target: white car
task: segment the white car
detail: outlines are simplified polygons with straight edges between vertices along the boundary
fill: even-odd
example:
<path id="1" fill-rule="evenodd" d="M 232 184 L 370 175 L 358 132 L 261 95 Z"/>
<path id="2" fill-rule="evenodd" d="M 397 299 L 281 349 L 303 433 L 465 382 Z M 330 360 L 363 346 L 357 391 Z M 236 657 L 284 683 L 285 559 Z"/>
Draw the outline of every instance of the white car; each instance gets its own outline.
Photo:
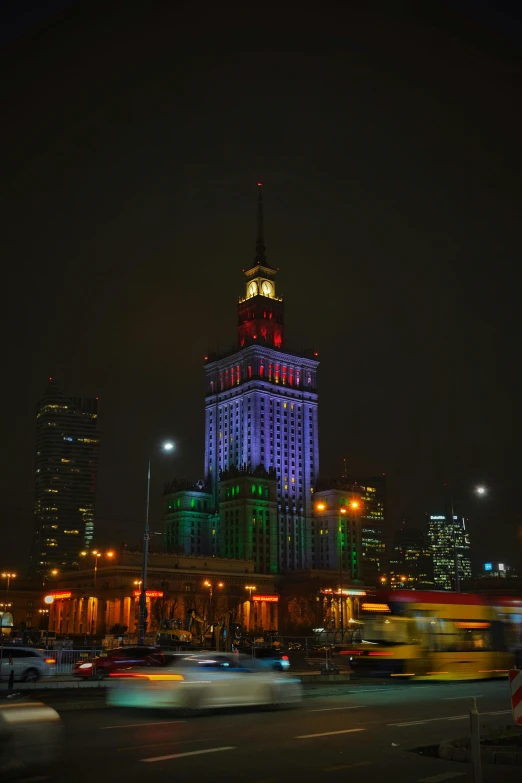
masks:
<path id="1" fill-rule="evenodd" d="M 282 672 L 272 671 L 261 671 L 252 669 L 252 657 L 238 654 L 210 652 L 175 656 L 164 665 L 134 668 L 112 672 L 109 678 L 107 693 L 107 703 L 112 706 L 146 708 L 175 708 L 190 712 L 229 707 L 246 707 L 264 705 L 284 706 L 299 703 L 302 695 L 300 682 Z"/>
<path id="2" fill-rule="evenodd" d="M 44 650 L 14 645 L 0 645 L 0 680 L 5 681 L 9 679 L 10 673 L 13 669 L 15 681 L 34 682 L 44 677 L 51 676 L 56 673 L 56 660 L 53 655 Z"/>
<path id="3" fill-rule="evenodd" d="M 58 713 L 47 705 L 22 698 L 11 698 L 3 691 L 0 695 L 0 778 L 3 783 L 22 779 L 43 780 L 51 770 L 51 766 L 60 760 L 63 746 L 63 727 Z"/>

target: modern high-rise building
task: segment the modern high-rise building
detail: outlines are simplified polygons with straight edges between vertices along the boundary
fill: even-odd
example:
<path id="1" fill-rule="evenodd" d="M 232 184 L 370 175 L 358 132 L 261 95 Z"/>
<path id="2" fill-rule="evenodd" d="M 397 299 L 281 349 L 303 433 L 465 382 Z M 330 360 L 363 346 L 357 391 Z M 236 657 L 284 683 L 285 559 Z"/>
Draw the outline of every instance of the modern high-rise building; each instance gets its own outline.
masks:
<path id="1" fill-rule="evenodd" d="M 404 524 L 395 534 L 390 560 L 390 565 L 386 575 L 381 580 L 382 584 L 392 587 L 399 587 L 414 589 L 433 589 L 434 585 L 433 566 L 433 553 L 424 531 Z"/>
<path id="2" fill-rule="evenodd" d="M 456 588 L 456 573 L 458 568 L 458 578 L 460 587 L 471 579 L 472 574 L 470 556 L 470 540 L 464 517 L 447 515 L 430 515 L 427 520 L 428 526 L 428 536 L 429 544 L 433 554 L 433 563 L 434 585 L 436 589 L 452 590 Z"/>
<path id="3" fill-rule="evenodd" d="M 309 567 L 307 543 L 310 537 L 313 494 L 319 468 L 317 371 L 319 363 L 314 352 L 304 353 L 290 350 L 285 343 L 283 299 L 277 295 L 275 278 L 278 270 L 270 265 L 266 257 L 263 230 L 262 186 L 258 185 L 258 233 L 254 261 L 245 272 L 245 292 L 238 304 L 237 349 L 219 357 L 209 357 L 206 364 L 205 475 L 210 483 L 216 509 L 220 501 L 220 475 L 231 469 L 252 471 L 260 467 L 268 472 L 275 471 L 277 512 L 277 546 L 269 549 L 274 560 L 268 569 L 282 571 Z"/>
<path id="4" fill-rule="evenodd" d="M 35 531 L 31 555 L 30 568 L 32 575 L 47 575 L 52 569 L 65 570 L 79 567 L 79 553 L 92 545 L 94 530 L 95 496 L 99 456 L 100 436 L 97 427 L 98 398 L 67 398 L 51 380 L 44 395 L 37 405 L 36 420 L 35 497 Z"/>

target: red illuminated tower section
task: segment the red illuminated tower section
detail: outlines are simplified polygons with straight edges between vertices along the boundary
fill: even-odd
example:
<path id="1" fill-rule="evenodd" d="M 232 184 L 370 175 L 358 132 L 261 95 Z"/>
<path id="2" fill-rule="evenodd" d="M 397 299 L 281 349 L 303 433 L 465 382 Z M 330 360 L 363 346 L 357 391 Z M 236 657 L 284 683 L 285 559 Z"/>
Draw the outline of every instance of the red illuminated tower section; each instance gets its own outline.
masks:
<path id="1" fill-rule="evenodd" d="M 252 267 L 244 271 L 246 278 L 246 296 L 238 301 L 238 346 L 242 348 L 255 344 L 264 345 L 275 348 L 282 348 L 284 343 L 284 307 L 282 298 L 276 297 L 275 278 L 277 270 L 270 266 L 266 259 L 263 226 L 263 215 L 262 184 L 258 182 L 258 225 L 256 247 L 256 253 Z"/>

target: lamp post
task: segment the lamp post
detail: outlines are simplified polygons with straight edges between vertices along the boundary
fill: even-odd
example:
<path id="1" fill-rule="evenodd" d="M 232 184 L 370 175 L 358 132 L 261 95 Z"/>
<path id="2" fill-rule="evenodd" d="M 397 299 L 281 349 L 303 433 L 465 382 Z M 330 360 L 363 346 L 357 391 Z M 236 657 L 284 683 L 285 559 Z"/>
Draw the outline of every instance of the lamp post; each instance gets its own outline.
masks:
<path id="1" fill-rule="evenodd" d="M 91 613 L 91 636 L 95 636 L 95 597 L 97 577 L 98 563 L 99 558 L 105 556 L 111 559 L 114 557 L 114 551 L 110 550 L 106 552 L 101 552 L 95 549 L 90 552 L 94 558 L 93 581 L 93 591 Z M 82 551 L 79 556 L 85 557 L 90 553 L 86 551 Z"/>
<path id="2" fill-rule="evenodd" d="M 209 588 L 209 613 L 214 621 L 213 614 L 213 602 L 214 586 L 220 588 L 224 587 L 224 583 L 220 581 L 215 584 L 210 580 L 205 580 L 203 583 L 204 586 Z M 214 624 L 213 620 L 211 624 Z"/>
<path id="3" fill-rule="evenodd" d="M 147 622 L 146 591 L 147 587 L 147 577 L 148 555 L 150 535 L 149 520 L 150 496 L 151 462 L 151 456 L 149 456 L 148 462 L 147 483 L 146 498 L 145 521 L 143 541 L 141 587 L 139 607 L 138 644 L 144 647 Z M 168 441 L 163 443 L 161 448 L 163 452 L 170 453 L 174 450 L 174 443 Z"/>
<path id="4" fill-rule="evenodd" d="M 256 590 L 258 588 L 254 585 L 247 585 L 246 584 L 245 589 L 249 591 L 249 626 L 250 624 L 252 609 L 252 591 Z"/>
<path id="5" fill-rule="evenodd" d="M 9 593 L 11 579 L 16 578 L 17 574 L 12 572 L 3 572 L 1 576 L 6 579 L 7 579 L 7 593 Z"/>
<path id="6" fill-rule="evenodd" d="M 342 515 L 341 517 L 339 523 L 339 600 L 340 618 L 341 640 L 341 644 L 344 640 L 344 617 L 343 594 L 342 580 L 343 578 L 343 546 L 342 541 L 344 528 Z M 360 505 L 359 501 L 352 499 L 349 504 L 350 509 L 354 512 L 354 516 Z M 340 512 L 344 517 L 347 513 L 347 509 L 344 507 L 340 507 Z"/>

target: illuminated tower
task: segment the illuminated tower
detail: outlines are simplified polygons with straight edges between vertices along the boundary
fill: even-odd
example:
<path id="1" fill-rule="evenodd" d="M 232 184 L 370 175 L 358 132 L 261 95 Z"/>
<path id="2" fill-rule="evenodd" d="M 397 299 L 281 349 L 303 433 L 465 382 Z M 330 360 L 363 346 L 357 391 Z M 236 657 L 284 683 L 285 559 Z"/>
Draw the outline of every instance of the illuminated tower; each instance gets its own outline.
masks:
<path id="1" fill-rule="evenodd" d="M 67 398 L 51 379 L 43 398 L 38 402 L 36 417 L 35 506 L 35 531 L 31 556 L 30 570 L 33 576 L 38 574 L 47 575 L 51 569 L 67 570 L 78 567 L 80 551 L 91 547 L 93 541 L 95 498 L 100 442 L 100 434 L 97 427 L 98 398 Z"/>
<path id="2" fill-rule="evenodd" d="M 238 350 L 220 357 L 209 357 L 206 366 L 205 474 L 211 483 L 214 501 L 218 506 L 220 474 L 232 468 L 249 471 L 262 468 L 267 471 L 275 470 L 277 482 L 277 564 L 271 556 L 270 570 L 290 570 L 310 567 L 311 509 L 314 489 L 319 467 L 317 373 L 318 363 L 312 351 L 307 355 L 289 350 L 284 342 L 284 314 L 282 298 L 276 296 L 276 270 L 267 262 L 264 245 L 262 187 L 258 184 L 258 231 L 254 263 L 245 271 L 245 296 L 238 300 Z M 226 535 L 223 518 L 220 513 L 220 535 Z M 258 520 L 253 516 L 250 523 L 259 525 Z"/>

